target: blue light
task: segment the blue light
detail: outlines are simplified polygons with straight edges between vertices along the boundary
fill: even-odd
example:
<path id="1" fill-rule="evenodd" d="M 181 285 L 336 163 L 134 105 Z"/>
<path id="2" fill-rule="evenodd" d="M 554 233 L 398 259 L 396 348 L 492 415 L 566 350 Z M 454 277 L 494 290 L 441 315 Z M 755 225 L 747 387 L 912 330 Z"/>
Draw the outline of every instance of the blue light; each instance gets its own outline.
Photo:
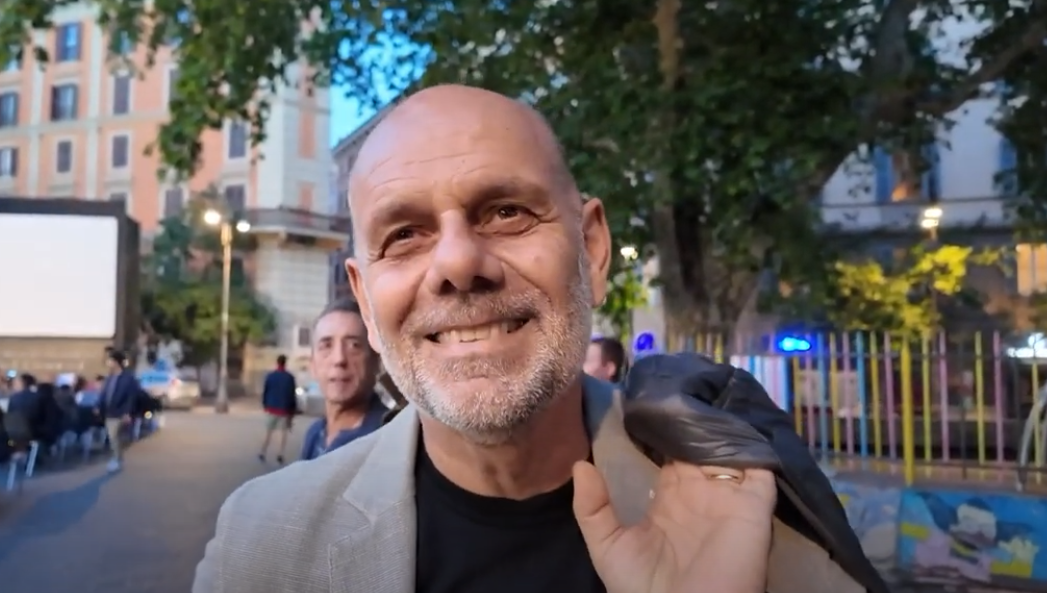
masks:
<path id="1" fill-rule="evenodd" d="M 633 346 L 634 348 L 634 353 L 638 354 L 643 353 L 650 353 L 656 350 L 655 337 L 651 332 L 644 332 L 636 336 Z"/>
<path id="2" fill-rule="evenodd" d="M 779 350 L 783 352 L 806 352 L 811 350 L 812 346 L 808 340 L 791 336 L 782 338 L 779 340 L 777 345 Z"/>

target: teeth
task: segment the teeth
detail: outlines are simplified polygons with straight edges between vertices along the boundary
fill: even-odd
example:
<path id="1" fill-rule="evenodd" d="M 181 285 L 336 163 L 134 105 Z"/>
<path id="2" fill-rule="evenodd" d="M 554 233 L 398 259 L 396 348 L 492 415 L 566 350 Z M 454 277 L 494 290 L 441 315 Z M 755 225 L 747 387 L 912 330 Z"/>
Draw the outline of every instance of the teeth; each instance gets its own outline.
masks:
<path id="1" fill-rule="evenodd" d="M 519 329 L 520 325 L 518 322 L 509 321 L 499 323 L 483 325 L 470 328 L 457 329 L 439 333 L 436 337 L 438 342 L 446 344 L 478 342 L 489 339 L 498 335 L 503 335 Z"/>

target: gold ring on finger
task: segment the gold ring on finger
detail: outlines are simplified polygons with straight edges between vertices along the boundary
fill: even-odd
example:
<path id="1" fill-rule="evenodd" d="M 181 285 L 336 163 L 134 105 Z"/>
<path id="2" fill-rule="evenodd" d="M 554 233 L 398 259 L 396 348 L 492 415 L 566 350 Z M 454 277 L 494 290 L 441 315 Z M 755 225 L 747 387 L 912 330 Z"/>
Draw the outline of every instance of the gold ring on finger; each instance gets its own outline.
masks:
<path id="1" fill-rule="evenodd" d="M 711 477 L 715 480 L 722 481 L 729 481 L 739 483 L 742 481 L 740 477 L 732 474 L 723 473 L 719 474 L 716 474 Z"/>

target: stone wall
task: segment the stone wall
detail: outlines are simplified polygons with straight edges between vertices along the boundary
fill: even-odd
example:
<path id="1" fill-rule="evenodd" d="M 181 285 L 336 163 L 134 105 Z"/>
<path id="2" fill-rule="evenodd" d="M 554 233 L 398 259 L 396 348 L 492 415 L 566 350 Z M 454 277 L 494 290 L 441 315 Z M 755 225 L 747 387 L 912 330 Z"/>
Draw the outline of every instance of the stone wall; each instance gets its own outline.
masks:
<path id="1" fill-rule="evenodd" d="M 111 340 L 87 339 L 64 339 L 12 338 L 0 337 L 0 368 L 5 372 L 10 369 L 20 373 L 27 372 L 34 374 L 41 380 L 50 380 L 55 374 L 68 372 L 80 374 L 88 377 L 105 372 L 106 348 L 112 344 Z"/>

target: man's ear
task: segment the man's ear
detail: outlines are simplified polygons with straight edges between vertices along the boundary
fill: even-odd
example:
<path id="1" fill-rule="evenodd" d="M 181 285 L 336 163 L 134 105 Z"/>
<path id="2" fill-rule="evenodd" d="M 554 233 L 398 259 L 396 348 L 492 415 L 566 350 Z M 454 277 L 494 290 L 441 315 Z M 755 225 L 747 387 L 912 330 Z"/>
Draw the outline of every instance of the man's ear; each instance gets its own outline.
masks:
<path id="1" fill-rule="evenodd" d="M 601 200 L 597 198 L 590 198 L 582 205 L 582 222 L 584 246 L 588 256 L 590 280 L 592 292 L 592 306 L 597 307 L 601 305 L 607 293 L 607 280 L 612 260 L 612 244 L 607 219 Z"/>
<path id="2" fill-rule="evenodd" d="M 360 306 L 361 316 L 367 330 L 368 341 L 372 349 L 380 356 L 382 355 L 377 331 L 371 310 L 359 263 L 353 258 L 346 258 L 345 263 L 345 268 L 352 292 L 355 299 Z"/>

